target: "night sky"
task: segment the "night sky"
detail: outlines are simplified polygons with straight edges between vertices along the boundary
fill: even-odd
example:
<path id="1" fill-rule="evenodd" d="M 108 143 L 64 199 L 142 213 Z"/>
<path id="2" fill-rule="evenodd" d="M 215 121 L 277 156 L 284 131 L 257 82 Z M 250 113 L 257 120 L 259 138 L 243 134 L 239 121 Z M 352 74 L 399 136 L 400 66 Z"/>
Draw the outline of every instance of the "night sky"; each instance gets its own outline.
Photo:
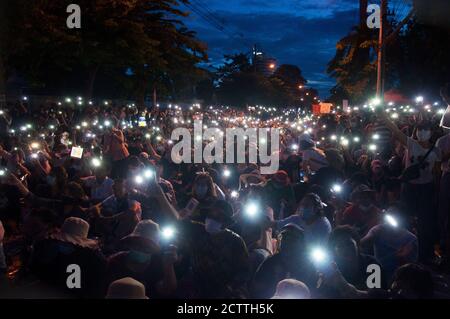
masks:
<path id="1" fill-rule="evenodd" d="M 208 53 L 212 64 L 217 65 L 222 62 L 223 54 L 239 52 L 250 52 L 252 44 L 257 43 L 267 54 L 276 58 L 279 62 L 298 65 L 301 69 L 309 85 L 319 89 L 322 97 L 328 96 L 329 90 L 334 84 L 334 80 L 327 76 L 326 69 L 328 61 L 334 56 L 336 42 L 350 31 L 351 27 L 357 24 L 359 13 L 357 0 L 192 0 L 194 5 L 208 4 L 205 8 L 210 10 L 215 18 L 219 19 L 221 25 L 226 29 L 222 32 L 215 28 L 196 13 L 192 13 L 184 22 L 192 29 L 197 32 L 198 37 L 208 45 Z"/>

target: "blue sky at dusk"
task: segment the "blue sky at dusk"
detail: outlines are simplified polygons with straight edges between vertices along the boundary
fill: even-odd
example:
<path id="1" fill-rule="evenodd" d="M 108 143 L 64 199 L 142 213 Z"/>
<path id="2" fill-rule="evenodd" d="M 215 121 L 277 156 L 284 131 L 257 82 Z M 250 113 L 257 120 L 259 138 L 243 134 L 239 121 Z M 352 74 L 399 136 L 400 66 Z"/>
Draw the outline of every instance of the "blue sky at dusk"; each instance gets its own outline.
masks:
<path id="1" fill-rule="evenodd" d="M 326 73 L 326 67 L 329 60 L 334 56 L 336 42 L 350 31 L 351 27 L 358 23 L 358 0 L 207 0 L 191 0 L 195 7 L 201 6 L 203 13 L 212 13 L 205 19 L 212 18 L 215 22 L 217 27 L 225 29 L 220 31 L 194 12 L 184 21 L 190 28 L 197 32 L 199 38 L 208 45 L 208 51 L 211 63 L 216 65 L 222 62 L 223 54 L 227 54 L 239 52 L 250 52 L 252 44 L 256 43 L 269 55 L 275 57 L 279 62 L 298 65 L 311 86 L 316 87 L 320 92 L 322 96 L 327 96 L 329 90 L 334 84 L 334 80 L 328 77 Z"/>

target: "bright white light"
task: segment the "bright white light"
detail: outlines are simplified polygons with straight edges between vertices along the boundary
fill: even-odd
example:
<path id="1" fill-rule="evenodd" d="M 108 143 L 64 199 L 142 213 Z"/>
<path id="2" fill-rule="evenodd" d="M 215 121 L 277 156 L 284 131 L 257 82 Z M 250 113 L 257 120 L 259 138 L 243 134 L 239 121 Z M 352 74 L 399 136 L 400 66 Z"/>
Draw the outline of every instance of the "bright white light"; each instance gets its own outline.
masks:
<path id="1" fill-rule="evenodd" d="M 40 145 L 40 144 L 36 142 L 32 142 L 34 143 L 31 143 L 31 148 L 34 149 L 39 149 Z"/>
<path id="2" fill-rule="evenodd" d="M 324 249 L 317 247 L 318 248 L 314 248 L 311 252 L 311 258 L 315 264 L 322 264 L 328 260 L 328 256 Z"/>
<path id="3" fill-rule="evenodd" d="M 231 195 L 232 198 L 237 198 L 239 194 L 237 191 L 233 190 L 230 195 Z"/>
<path id="4" fill-rule="evenodd" d="M 335 135 L 331 135 L 330 139 L 334 141 L 337 140 L 337 136 Z"/>
<path id="5" fill-rule="evenodd" d="M 371 144 L 370 146 L 369 144 L 369 150 L 372 151 L 376 151 L 377 150 L 377 146 L 375 144 Z"/>
<path id="6" fill-rule="evenodd" d="M 385 215 L 385 221 L 390 225 L 394 227 L 398 227 L 398 223 L 396 219 L 393 216 L 389 215 Z"/>
<path id="7" fill-rule="evenodd" d="M 258 210 L 258 205 L 255 203 L 248 203 L 245 208 L 245 212 L 247 216 L 253 218 L 257 216 L 259 209 Z"/>
<path id="8" fill-rule="evenodd" d="M 354 136 L 353 141 L 357 143 L 360 142 L 360 138 L 359 137 L 355 137 Z"/>
<path id="9" fill-rule="evenodd" d="M 162 237 L 166 240 L 169 240 L 173 238 L 175 234 L 175 229 L 172 227 L 169 226 L 162 228 L 161 233 Z"/>
<path id="10" fill-rule="evenodd" d="M 300 147 L 296 144 L 292 144 L 291 147 L 292 150 L 297 151 L 299 148 Z"/>
<path id="11" fill-rule="evenodd" d="M 398 113 L 393 113 L 391 116 L 391 118 L 396 119 L 400 118 L 399 117 Z"/>
<path id="12" fill-rule="evenodd" d="M 100 159 L 96 158 L 93 158 L 91 164 L 92 162 L 92 166 L 96 167 L 100 167 L 101 166 L 101 162 Z"/>
<path id="13" fill-rule="evenodd" d="M 87 127 L 88 125 L 88 123 L 86 122 L 82 122 L 81 125 L 83 127 Z"/>
<path id="14" fill-rule="evenodd" d="M 36 159 L 38 158 L 38 154 L 37 153 L 33 153 L 32 155 L 31 153 L 31 158 Z"/>
<path id="15" fill-rule="evenodd" d="M 418 103 L 422 103 L 424 101 L 424 97 L 423 96 L 420 96 L 416 97 L 416 102 Z"/>
<path id="16" fill-rule="evenodd" d="M 104 123 L 105 128 L 106 127 L 109 127 L 111 124 L 112 123 L 108 120 L 107 119 Z"/>
<path id="17" fill-rule="evenodd" d="M 5 169 L 1 169 L 0 172 L 0 176 L 4 176 L 6 174 L 6 170 Z"/>
<path id="18" fill-rule="evenodd" d="M 71 98 L 67 98 L 64 100 L 68 103 L 70 103 L 72 101 Z"/>
<path id="19" fill-rule="evenodd" d="M 333 185 L 332 190 L 336 193 L 340 193 L 342 190 L 342 186 L 338 184 L 334 184 L 336 185 Z"/>
<path id="20" fill-rule="evenodd" d="M 25 101 L 29 100 L 28 99 L 28 97 L 24 96 L 22 99 Z"/>
<path id="21" fill-rule="evenodd" d="M 150 179 L 148 178 L 152 178 L 154 175 L 154 171 L 150 169 L 147 169 L 144 173 L 145 178 Z"/>
<path id="22" fill-rule="evenodd" d="M 223 176 L 227 178 L 231 176 L 231 171 L 227 169 L 226 168 L 223 172 Z"/>
<path id="23" fill-rule="evenodd" d="M 380 135 L 379 134 L 375 134 L 371 137 L 375 140 L 379 140 L 380 139 Z"/>
<path id="24" fill-rule="evenodd" d="M 342 146 L 348 146 L 350 142 L 349 141 L 348 139 L 342 139 L 340 143 Z"/>
<path id="25" fill-rule="evenodd" d="M 377 106 L 381 104 L 381 99 L 379 98 L 375 98 L 370 102 L 375 106 Z"/>
<path id="26" fill-rule="evenodd" d="M 138 175 L 135 177 L 135 183 L 138 184 L 142 184 L 144 182 L 144 178 L 142 176 Z"/>

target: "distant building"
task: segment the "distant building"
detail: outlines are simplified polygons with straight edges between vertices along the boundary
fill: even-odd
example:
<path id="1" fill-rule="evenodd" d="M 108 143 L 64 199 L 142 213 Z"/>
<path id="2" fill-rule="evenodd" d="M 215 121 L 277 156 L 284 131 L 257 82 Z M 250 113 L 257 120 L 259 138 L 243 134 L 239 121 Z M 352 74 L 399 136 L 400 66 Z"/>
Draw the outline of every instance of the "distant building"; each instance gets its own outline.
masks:
<path id="1" fill-rule="evenodd" d="M 258 49 L 256 45 L 254 45 L 252 53 L 252 63 L 256 71 L 261 73 L 265 76 L 268 77 L 270 76 L 276 71 L 277 67 L 277 60 L 274 58 L 266 56 L 266 54 L 262 51 Z"/>

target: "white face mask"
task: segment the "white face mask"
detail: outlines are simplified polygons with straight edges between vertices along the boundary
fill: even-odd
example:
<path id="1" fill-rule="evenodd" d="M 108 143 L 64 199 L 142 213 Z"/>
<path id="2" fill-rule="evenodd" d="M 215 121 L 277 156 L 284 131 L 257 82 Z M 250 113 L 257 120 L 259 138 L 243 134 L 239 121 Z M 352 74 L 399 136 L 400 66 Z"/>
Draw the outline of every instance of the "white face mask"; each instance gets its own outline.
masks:
<path id="1" fill-rule="evenodd" d="M 220 232 L 222 229 L 222 224 L 214 220 L 215 219 L 206 218 L 205 221 L 205 228 L 208 233 L 213 234 Z"/>
<path id="2" fill-rule="evenodd" d="M 422 142 L 427 141 L 431 138 L 431 131 L 427 130 L 418 130 L 417 132 L 417 136 L 418 140 Z"/>

